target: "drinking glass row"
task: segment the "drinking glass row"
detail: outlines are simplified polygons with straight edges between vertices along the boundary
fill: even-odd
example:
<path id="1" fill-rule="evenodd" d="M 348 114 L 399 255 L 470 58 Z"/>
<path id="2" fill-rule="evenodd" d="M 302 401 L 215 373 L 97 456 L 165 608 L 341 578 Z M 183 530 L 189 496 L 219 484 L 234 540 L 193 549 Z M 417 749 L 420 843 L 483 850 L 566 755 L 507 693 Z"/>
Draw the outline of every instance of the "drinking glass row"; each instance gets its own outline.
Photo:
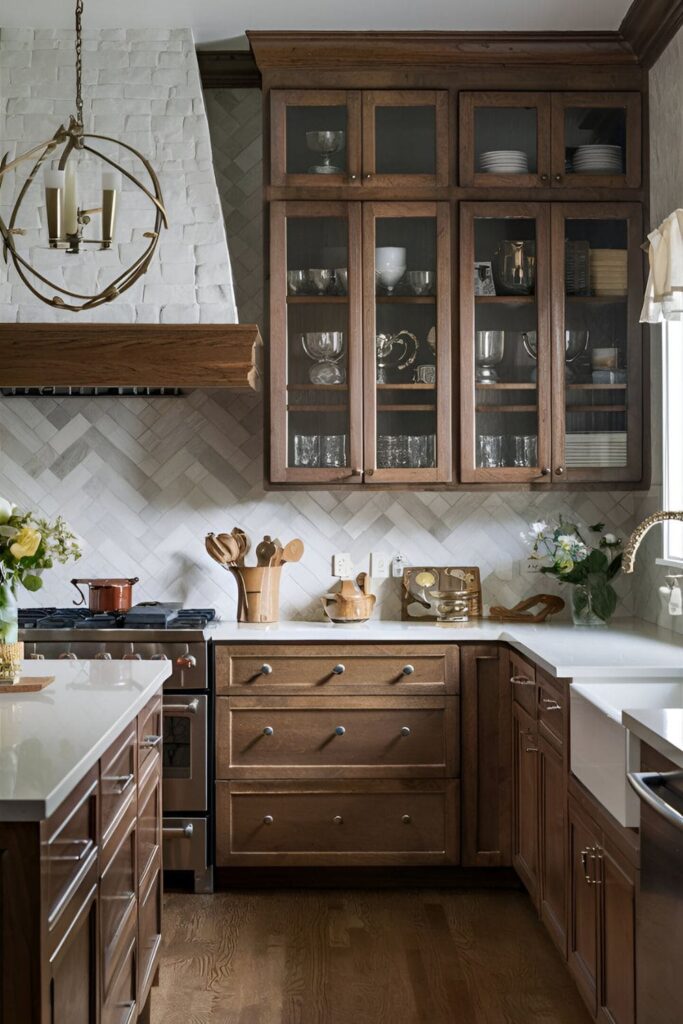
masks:
<path id="1" fill-rule="evenodd" d="M 492 468 L 513 467 L 518 468 L 533 467 L 538 465 L 538 452 L 537 435 L 487 435 L 481 434 L 478 438 L 478 450 L 477 463 L 480 468 Z"/>

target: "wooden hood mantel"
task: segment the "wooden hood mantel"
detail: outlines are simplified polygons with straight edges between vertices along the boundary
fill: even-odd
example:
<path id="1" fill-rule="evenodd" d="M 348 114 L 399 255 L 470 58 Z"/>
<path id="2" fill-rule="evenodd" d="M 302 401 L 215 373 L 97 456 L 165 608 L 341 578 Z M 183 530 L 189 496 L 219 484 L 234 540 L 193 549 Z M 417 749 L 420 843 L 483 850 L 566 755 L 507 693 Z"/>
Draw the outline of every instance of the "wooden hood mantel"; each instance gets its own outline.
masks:
<path id="1" fill-rule="evenodd" d="M 260 389 L 261 335 L 256 324 L 138 324 L 70 324 L 0 324 L 0 387 L 135 387 Z"/>

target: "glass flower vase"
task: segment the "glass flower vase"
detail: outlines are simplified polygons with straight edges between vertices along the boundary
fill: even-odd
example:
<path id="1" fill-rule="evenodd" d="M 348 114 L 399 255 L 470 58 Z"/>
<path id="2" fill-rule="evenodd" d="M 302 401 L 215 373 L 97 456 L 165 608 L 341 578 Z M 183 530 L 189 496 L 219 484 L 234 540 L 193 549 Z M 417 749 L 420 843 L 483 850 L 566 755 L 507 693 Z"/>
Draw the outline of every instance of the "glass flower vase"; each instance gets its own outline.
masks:
<path id="1" fill-rule="evenodd" d="M 17 683 L 21 676 L 21 664 L 23 656 L 23 643 L 18 642 L 18 605 L 12 588 L 6 580 L 0 584 L 0 685 L 4 685 Z"/>
<path id="2" fill-rule="evenodd" d="M 590 588 L 582 585 L 575 585 L 572 590 L 572 598 L 571 602 L 572 610 L 572 618 L 575 626 L 587 626 L 591 627 L 606 626 L 607 622 L 594 611 L 592 595 Z"/>

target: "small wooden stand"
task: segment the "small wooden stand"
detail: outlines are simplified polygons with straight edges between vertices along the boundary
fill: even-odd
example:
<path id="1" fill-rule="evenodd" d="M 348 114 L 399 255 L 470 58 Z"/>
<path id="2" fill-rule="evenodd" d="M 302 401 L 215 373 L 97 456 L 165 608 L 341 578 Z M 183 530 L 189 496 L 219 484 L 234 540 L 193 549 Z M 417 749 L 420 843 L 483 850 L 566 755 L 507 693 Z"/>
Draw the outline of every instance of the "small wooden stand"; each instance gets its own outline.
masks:
<path id="1" fill-rule="evenodd" d="M 0 695 L 5 694 L 13 695 L 21 693 L 39 692 L 55 681 L 55 676 L 38 677 L 22 676 L 17 683 L 0 683 Z"/>

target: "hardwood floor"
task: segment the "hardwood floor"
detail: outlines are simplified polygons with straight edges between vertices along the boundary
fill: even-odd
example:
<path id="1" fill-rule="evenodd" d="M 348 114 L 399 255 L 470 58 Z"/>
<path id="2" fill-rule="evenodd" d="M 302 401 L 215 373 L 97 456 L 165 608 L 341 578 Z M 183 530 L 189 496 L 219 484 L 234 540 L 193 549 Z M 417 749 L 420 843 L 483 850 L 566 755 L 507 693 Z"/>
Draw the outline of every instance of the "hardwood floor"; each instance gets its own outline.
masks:
<path id="1" fill-rule="evenodd" d="M 588 1024 L 589 1019 L 569 976 L 524 893 L 511 891 L 391 890 L 373 891 L 265 890 L 198 896 L 171 894 L 166 897 L 160 987 L 153 990 L 151 1024 Z"/>

